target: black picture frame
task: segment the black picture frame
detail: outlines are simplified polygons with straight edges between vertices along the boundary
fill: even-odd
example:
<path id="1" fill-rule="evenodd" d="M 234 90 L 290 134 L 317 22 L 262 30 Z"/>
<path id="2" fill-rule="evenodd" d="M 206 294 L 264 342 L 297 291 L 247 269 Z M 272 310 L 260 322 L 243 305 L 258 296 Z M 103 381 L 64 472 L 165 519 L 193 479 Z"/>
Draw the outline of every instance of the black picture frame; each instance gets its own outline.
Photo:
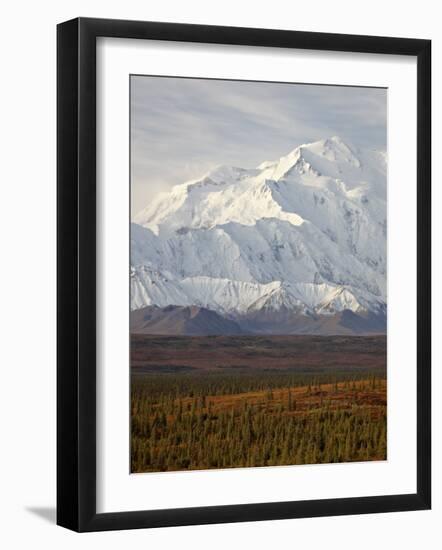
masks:
<path id="1" fill-rule="evenodd" d="M 430 272 L 431 128 L 431 40 L 348 35 L 150 22 L 79 18 L 57 25 L 57 142 L 58 217 L 57 308 L 58 335 L 57 340 L 57 524 L 78 532 L 249 521 L 417 510 L 429 509 L 431 505 L 431 353 Z M 417 57 L 417 290 L 417 493 L 366 497 L 234 505 L 108 513 L 96 513 L 96 253 L 96 41 L 97 37 L 108 37 L 220 44 L 293 48 L 342 52 L 391 54 Z"/>

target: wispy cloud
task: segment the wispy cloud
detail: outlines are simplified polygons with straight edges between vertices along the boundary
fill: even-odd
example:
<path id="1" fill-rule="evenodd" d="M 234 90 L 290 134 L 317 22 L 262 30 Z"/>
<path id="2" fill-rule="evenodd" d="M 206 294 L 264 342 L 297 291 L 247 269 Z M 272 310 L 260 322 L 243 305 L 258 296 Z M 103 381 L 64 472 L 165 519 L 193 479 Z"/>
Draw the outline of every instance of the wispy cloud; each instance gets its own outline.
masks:
<path id="1" fill-rule="evenodd" d="M 383 149 L 386 145 L 386 125 L 387 91 L 382 89 L 234 81 L 226 81 L 134 76 L 131 82 L 132 208 L 134 214 L 144 207 L 157 192 L 166 190 L 176 184 L 201 175 L 216 164 L 229 164 L 249 167 L 285 154 L 298 145 L 333 135 L 338 135 L 356 146 Z"/>

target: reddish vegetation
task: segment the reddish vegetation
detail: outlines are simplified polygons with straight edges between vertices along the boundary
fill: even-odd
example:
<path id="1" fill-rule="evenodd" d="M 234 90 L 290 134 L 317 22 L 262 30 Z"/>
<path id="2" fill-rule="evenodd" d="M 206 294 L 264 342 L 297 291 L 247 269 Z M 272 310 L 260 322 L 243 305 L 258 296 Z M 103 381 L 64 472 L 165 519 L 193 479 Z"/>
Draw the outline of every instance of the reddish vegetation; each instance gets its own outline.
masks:
<path id="1" fill-rule="evenodd" d="M 377 377 L 339 382 L 289 386 L 263 390 L 209 395 L 192 391 L 192 396 L 166 392 L 152 397 L 150 375 L 135 378 L 132 399 L 132 448 L 131 471 L 138 472 L 195 469 L 271 466 L 294 464 L 309 464 L 377 460 L 385 460 L 387 455 L 386 438 L 386 380 Z M 199 373 L 190 378 L 213 378 L 211 374 Z M 178 376 L 172 375 L 172 389 Z"/>
<path id="2" fill-rule="evenodd" d="M 271 390 L 271 409 L 276 410 L 279 405 L 287 406 L 289 399 L 296 403 L 296 408 L 286 413 L 290 416 L 303 416 L 306 412 L 321 408 L 326 403 L 329 410 L 352 410 L 353 406 L 364 407 L 364 411 L 370 411 L 375 417 L 386 405 L 386 379 L 376 380 L 375 388 L 372 381 L 368 380 L 341 382 L 334 384 L 320 384 L 316 386 L 292 387 Z M 240 410 L 246 402 L 256 410 L 263 409 L 269 409 L 269 398 L 268 391 L 257 391 L 234 394 L 212 396 L 206 397 L 206 406 L 214 412 L 236 409 Z M 193 403 L 193 398 L 183 398 L 180 403 L 184 406 Z"/>

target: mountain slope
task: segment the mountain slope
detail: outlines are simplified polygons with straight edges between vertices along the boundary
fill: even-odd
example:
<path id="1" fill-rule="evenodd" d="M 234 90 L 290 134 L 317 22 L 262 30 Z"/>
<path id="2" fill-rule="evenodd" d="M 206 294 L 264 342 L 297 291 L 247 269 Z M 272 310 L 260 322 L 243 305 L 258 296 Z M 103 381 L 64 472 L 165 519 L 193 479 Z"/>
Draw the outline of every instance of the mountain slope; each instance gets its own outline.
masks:
<path id="1" fill-rule="evenodd" d="M 298 315 L 331 315 L 348 310 L 358 314 L 367 312 L 385 317 L 386 307 L 386 157 L 384 153 L 356 149 L 335 137 L 298 147 L 277 161 L 267 161 L 254 169 L 219 167 L 200 179 L 176 186 L 168 193 L 161 194 L 136 217 L 131 229 L 131 309 L 138 309 L 150 304 L 164 308 L 169 305 L 204 307 L 230 318 L 284 308 Z"/>
<path id="2" fill-rule="evenodd" d="M 168 306 L 165 308 L 159 308 L 155 306 L 150 306 L 131 312 L 131 333 L 163 335 L 187 335 L 196 336 L 219 335 L 238 335 L 244 333 L 238 324 L 233 321 L 226 319 L 212 311 L 194 306 L 187 307 L 173 306 Z"/>

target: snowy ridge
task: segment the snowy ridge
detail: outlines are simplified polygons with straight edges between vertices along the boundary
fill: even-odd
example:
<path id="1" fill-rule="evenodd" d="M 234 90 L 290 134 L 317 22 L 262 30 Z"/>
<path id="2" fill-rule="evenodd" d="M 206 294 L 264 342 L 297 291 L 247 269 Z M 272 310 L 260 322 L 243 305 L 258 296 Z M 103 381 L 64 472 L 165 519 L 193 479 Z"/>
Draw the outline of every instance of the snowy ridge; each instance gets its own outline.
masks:
<path id="1" fill-rule="evenodd" d="M 342 311 L 382 313 L 386 311 L 386 156 L 384 152 L 360 150 L 334 137 L 309 144 L 301 145 L 279 160 L 264 162 L 254 169 L 221 166 L 198 179 L 175 186 L 170 192 L 161 194 L 136 216 L 131 228 L 131 308 L 136 309 L 151 305 L 162 307 L 170 305 L 203 307 L 231 317 L 261 310 L 288 310 L 301 314 L 329 315 Z"/>

